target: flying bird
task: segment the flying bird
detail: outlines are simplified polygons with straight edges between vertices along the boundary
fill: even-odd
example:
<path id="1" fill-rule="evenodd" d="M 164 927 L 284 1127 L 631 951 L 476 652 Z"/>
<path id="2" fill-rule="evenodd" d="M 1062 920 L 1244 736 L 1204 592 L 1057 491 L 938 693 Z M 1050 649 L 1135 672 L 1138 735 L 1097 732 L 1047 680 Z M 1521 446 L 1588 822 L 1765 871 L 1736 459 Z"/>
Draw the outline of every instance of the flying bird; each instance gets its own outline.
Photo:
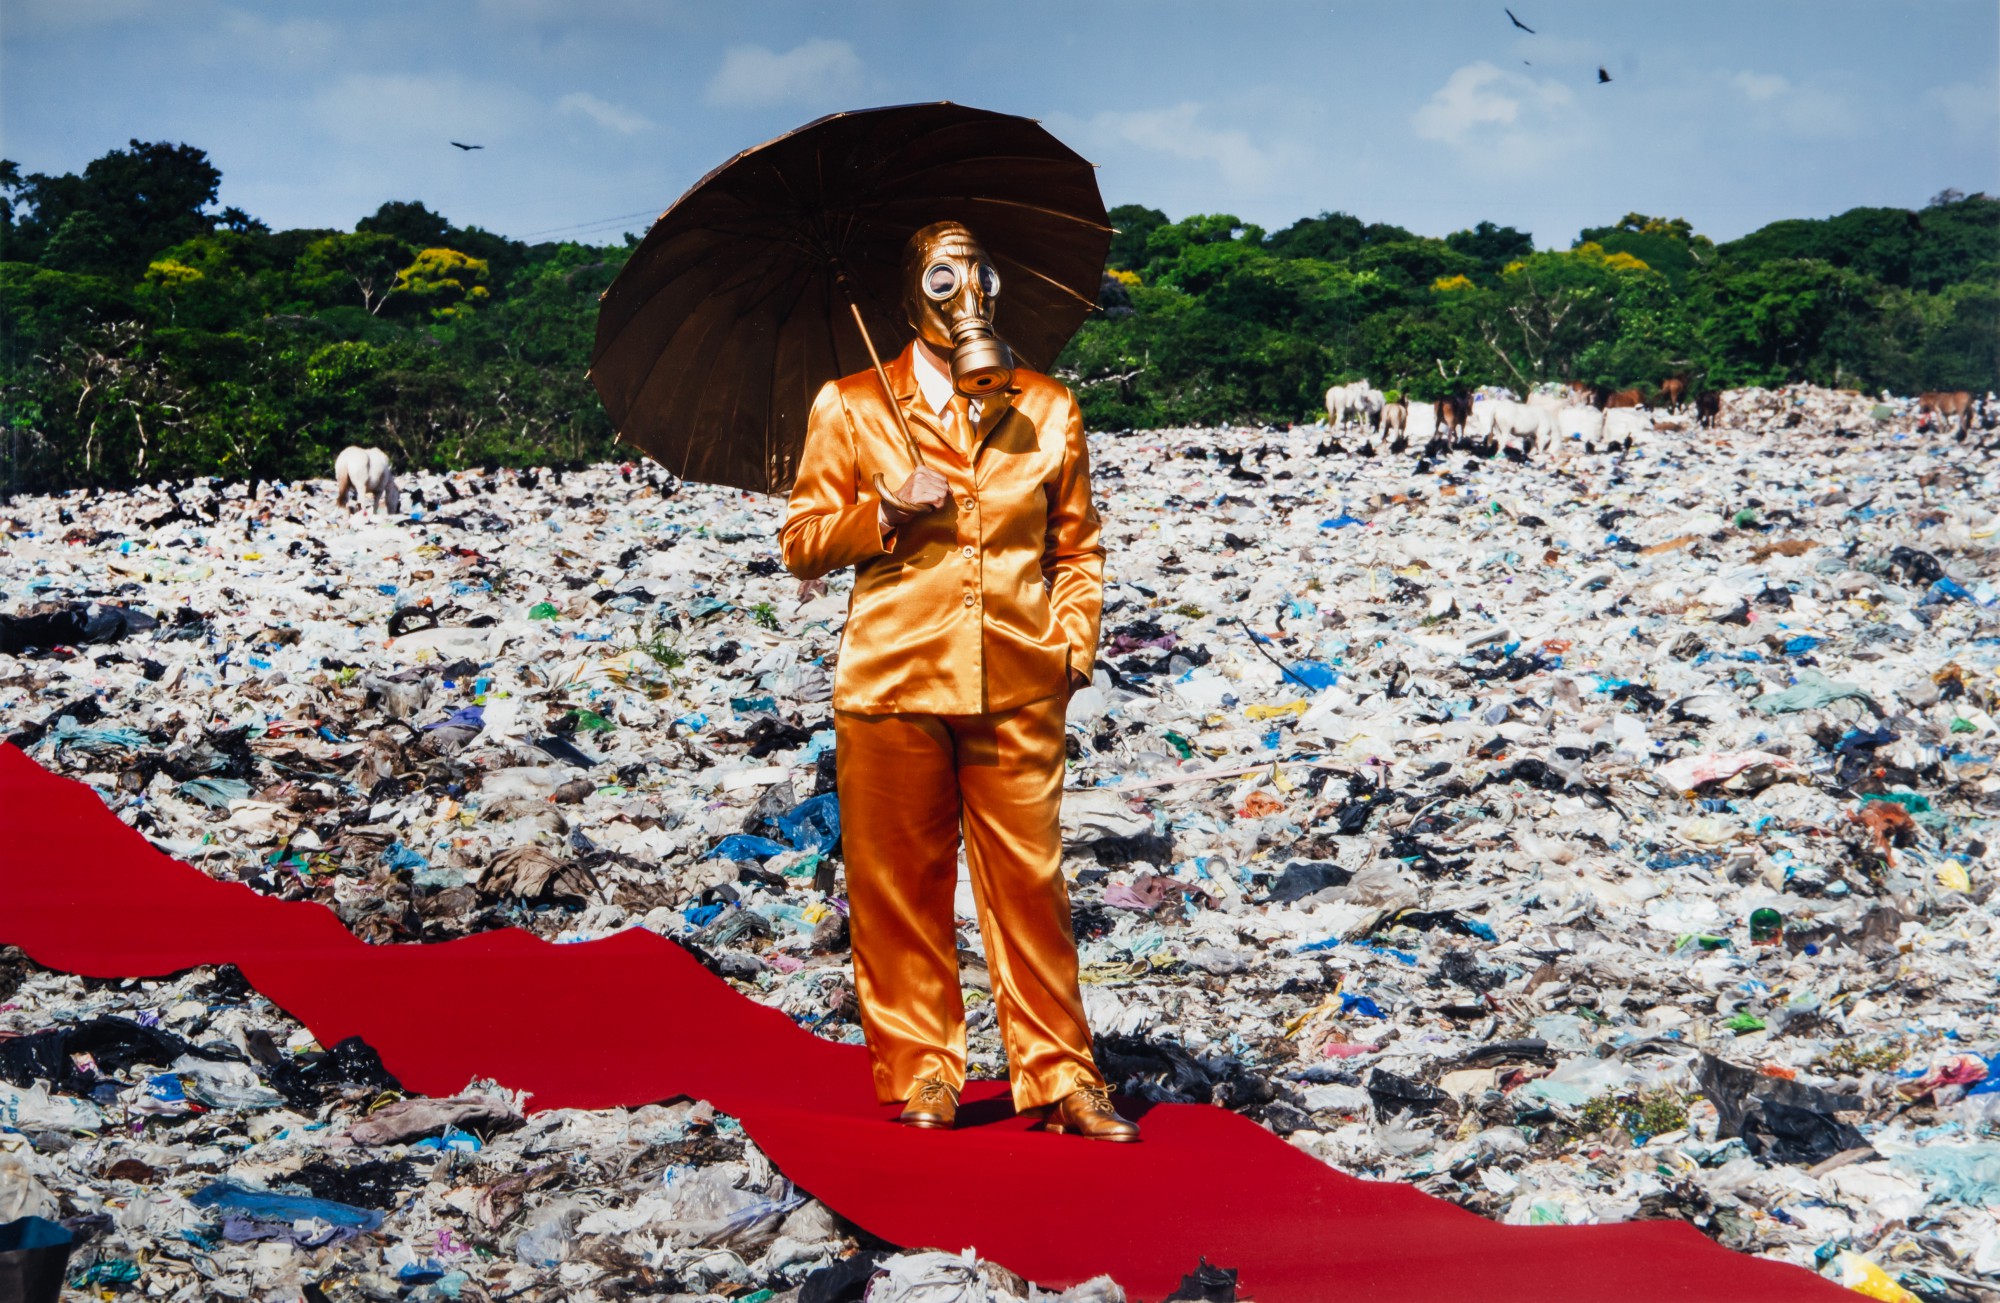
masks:
<path id="1" fill-rule="evenodd" d="M 1605 84 L 1610 83 L 1612 79 L 1607 70 L 1600 66 L 1598 70 L 1598 84 Z"/>
<path id="2" fill-rule="evenodd" d="M 1514 26 L 1531 34 L 1535 34 L 1535 29 L 1530 28 L 1524 23 L 1508 9 L 1503 9 L 1511 21 Z"/>
<path id="3" fill-rule="evenodd" d="M 463 151 L 480 150 L 486 147 L 482 145 L 472 144 L 466 144 L 453 140 L 448 143 Z"/>

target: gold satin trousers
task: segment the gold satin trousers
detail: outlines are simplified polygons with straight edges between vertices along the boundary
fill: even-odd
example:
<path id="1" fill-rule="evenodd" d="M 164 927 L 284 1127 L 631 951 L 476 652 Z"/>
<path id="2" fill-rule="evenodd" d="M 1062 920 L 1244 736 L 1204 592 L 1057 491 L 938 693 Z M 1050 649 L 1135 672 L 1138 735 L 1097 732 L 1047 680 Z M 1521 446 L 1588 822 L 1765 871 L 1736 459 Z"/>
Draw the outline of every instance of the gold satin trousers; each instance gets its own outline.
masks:
<path id="1" fill-rule="evenodd" d="M 1064 701 L 1060 694 L 1008 710 L 978 715 L 836 713 L 836 759 L 857 996 L 878 1096 L 884 1104 L 906 1099 L 920 1078 L 936 1077 L 959 1089 L 965 1081 L 966 1030 L 954 925 L 957 850 L 962 836 L 1017 1110 L 1051 1103 L 1085 1085 L 1100 1083 L 1078 986 L 1078 963 L 1067 887 L 1061 871 L 1060 799 L 1064 764 Z"/>

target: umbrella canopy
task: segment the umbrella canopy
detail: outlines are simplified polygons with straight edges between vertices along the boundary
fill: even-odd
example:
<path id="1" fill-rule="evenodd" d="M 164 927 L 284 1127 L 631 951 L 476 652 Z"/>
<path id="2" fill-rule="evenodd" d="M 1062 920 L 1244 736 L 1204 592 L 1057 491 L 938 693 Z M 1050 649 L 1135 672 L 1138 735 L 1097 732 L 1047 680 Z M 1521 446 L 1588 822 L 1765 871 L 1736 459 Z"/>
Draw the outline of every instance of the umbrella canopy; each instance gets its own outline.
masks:
<path id="1" fill-rule="evenodd" d="M 684 478 L 778 494 L 791 488 L 813 398 L 823 383 L 872 365 L 849 304 L 857 306 L 874 341 L 899 347 L 913 335 L 901 305 L 900 262 L 907 237 L 933 221 L 958 220 L 978 235 L 1003 279 L 995 325 L 1025 366 L 1046 371 L 1095 304 L 1112 232 L 1091 165 L 1031 120 L 941 102 L 833 114 L 736 156 L 706 176 L 657 220 L 602 299 L 590 375 L 622 439 Z"/>

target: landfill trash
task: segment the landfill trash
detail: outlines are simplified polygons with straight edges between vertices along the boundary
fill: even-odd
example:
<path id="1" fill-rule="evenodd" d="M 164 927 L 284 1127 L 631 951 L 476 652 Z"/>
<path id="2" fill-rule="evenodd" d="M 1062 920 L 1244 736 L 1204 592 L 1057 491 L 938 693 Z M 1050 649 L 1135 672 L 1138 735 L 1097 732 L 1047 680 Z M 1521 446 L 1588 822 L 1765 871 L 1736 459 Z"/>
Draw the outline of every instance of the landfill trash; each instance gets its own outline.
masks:
<path id="1" fill-rule="evenodd" d="M 1086 1003 L 1104 1070 L 1128 1097 L 1231 1108 L 1343 1171 L 1403 1182 L 1513 1225 L 1675 1217 L 1736 1248 L 1860 1282 L 1864 1264 L 1918 1298 L 1971 1300 L 2000 1291 L 2000 1037 L 1993 1025 L 2000 688 L 2000 486 L 1993 466 L 1915 428 L 1915 403 L 1803 388 L 1729 394 L 1718 431 L 1658 412 L 1628 452 L 1571 449 L 1560 466 L 1472 456 L 1328 460 L 1311 428 L 1094 433 L 1092 470 L 1110 556 L 1096 679 L 1071 700 L 1063 836 Z M 776 564 L 777 503 L 613 464 L 552 472 L 406 472 L 428 507 L 385 517 L 336 514 L 329 486 L 202 483 L 176 492 L 197 511 L 148 531 L 167 499 L 159 487 L 16 499 L 0 510 L 0 617 L 116 621 L 0 654 L 0 731 L 39 763 L 83 780 L 154 845 L 224 881 L 328 906 L 369 943 L 426 943 L 511 925 L 561 943 L 642 927 L 675 939 L 737 988 L 825 1037 L 860 1042 L 849 967 L 830 693 L 849 580 L 802 587 Z M 225 965 L 127 982 L 64 976 L 0 949 L 0 1160 L 10 1198 L 71 1230 L 73 1289 L 171 1298 L 439 1298 L 891 1297 L 890 1277 L 1008 1298 L 1051 1297 L 976 1258 L 884 1247 L 790 1186 L 730 1119 L 698 1103 L 536 1113 L 484 1082 L 449 1100 L 408 1098 L 365 1041 L 323 1046 Z M 973 1075 L 1004 1073 L 969 882 L 958 904 Z M 212 1187 L 353 1209 L 362 1220 L 263 1220 L 196 1197 Z M 1056 1297 L 1111 1300 L 1111 1281 Z"/>

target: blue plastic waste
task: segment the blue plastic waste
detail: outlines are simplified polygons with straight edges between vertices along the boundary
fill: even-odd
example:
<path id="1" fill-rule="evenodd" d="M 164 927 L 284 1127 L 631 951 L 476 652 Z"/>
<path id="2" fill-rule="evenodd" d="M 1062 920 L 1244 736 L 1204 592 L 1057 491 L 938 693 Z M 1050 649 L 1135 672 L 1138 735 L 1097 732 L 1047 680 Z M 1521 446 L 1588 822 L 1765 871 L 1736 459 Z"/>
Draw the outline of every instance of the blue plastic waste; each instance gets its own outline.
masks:
<path id="1" fill-rule="evenodd" d="M 772 839 L 746 834 L 731 834 L 720 840 L 703 858 L 719 858 L 738 861 L 743 860 L 754 860 L 761 861 L 787 852 L 790 848 Z"/>
<path id="2" fill-rule="evenodd" d="M 1293 676 L 1316 691 L 1334 686 L 1338 682 L 1339 672 L 1335 667 L 1323 662 L 1310 660 L 1298 662 L 1291 667 Z"/>
<path id="3" fill-rule="evenodd" d="M 349 1226 L 372 1231 L 382 1225 L 383 1213 L 328 1200 L 256 1190 L 233 1181 L 220 1181 L 209 1184 L 188 1199 L 192 1206 L 240 1216 L 253 1221 L 291 1224 L 298 1221 L 316 1220 L 335 1226 Z"/>
<path id="4" fill-rule="evenodd" d="M 812 797 L 772 820 L 785 840 L 796 849 L 829 852 L 839 843 L 841 832 L 840 810 L 836 794 L 829 792 Z"/>
<path id="5" fill-rule="evenodd" d="M 383 852 L 383 859 L 386 865 L 393 870 L 401 872 L 412 872 L 428 868 L 430 864 L 426 858 L 398 841 L 391 844 L 389 848 Z"/>

